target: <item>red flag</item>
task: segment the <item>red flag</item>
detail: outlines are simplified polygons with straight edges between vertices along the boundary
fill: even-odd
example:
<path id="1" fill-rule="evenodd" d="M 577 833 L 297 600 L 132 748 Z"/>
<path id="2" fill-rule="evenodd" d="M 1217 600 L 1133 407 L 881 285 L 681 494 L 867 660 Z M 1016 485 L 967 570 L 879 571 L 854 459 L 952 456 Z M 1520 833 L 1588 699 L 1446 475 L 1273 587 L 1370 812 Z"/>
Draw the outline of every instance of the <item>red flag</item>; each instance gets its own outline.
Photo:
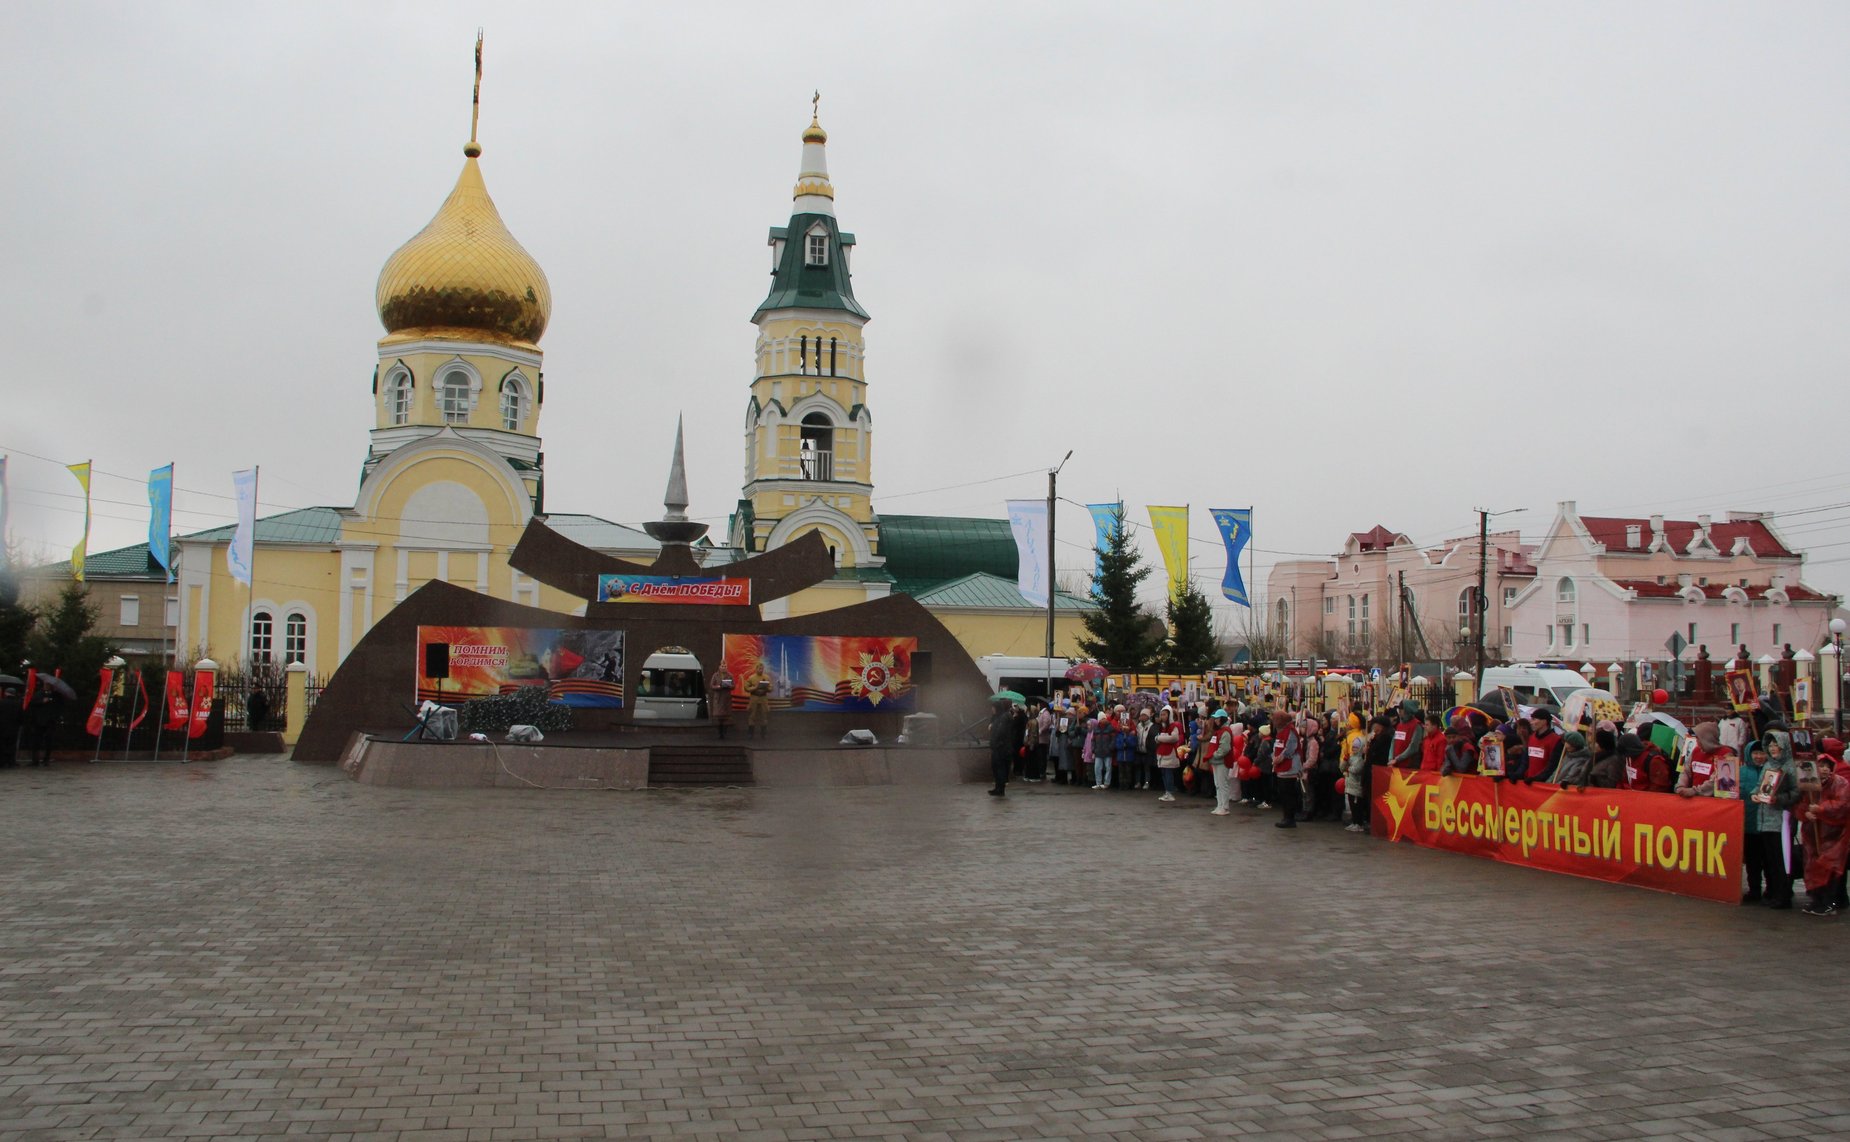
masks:
<path id="1" fill-rule="evenodd" d="M 103 729 L 108 702 L 113 682 L 114 671 L 111 667 L 105 666 L 101 668 L 99 692 L 86 722 L 86 732 L 93 736 L 100 736 Z"/>
<path id="2" fill-rule="evenodd" d="M 166 731 L 180 730 L 188 724 L 189 709 L 185 694 L 185 683 L 183 672 L 177 668 L 167 670 L 165 685 L 165 699 L 166 715 L 162 728 Z"/>
<path id="3" fill-rule="evenodd" d="M 198 739 L 205 734 L 213 704 L 216 675 L 216 669 L 203 667 L 195 670 L 193 696 L 191 712 L 191 722 L 188 732 L 188 739 Z"/>
<path id="4" fill-rule="evenodd" d="M 133 713 L 129 728 L 131 732 L 145 720 L 149 711 L 149 705 L 144 676 L 141 670 L 137 669 L 135 673 L 135 697 L 132 707 Z"/>
<path id="5" fill-rule="evenodd" d="M 22 700 L 22 709 L 30 706 L 36 689 L 36 679 L 39 672 L 33 668 L 27 668 L 26 673 L 24 696 Z"/>

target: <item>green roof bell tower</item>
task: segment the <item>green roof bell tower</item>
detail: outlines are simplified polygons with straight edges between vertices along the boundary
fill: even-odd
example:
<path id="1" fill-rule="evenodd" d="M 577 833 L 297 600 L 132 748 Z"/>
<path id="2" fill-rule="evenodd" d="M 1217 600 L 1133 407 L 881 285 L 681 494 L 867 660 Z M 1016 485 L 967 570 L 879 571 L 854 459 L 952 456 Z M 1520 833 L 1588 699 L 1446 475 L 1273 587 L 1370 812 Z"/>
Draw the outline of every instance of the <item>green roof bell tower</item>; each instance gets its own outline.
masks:
<path id="1" fill-rule="evenodd" d="M 812 530 L 821 533 L 843 569 L 878 569 L 876 518 L 872 510 L 871 419 L 866 402 L 863 331 L 869 317 L 854 296 L 850 272 L 855 236 L 839 229 L 826 159 L 827 135 L 815 114 L 802 136 L 802 159 L 788 224 L 769 230 L 772 285 L 751 319 L 758 328 L 754 377 L 746 412 L 744 485 L 731 536 L 732 545 L 748 552 L 768 551 Z"/>

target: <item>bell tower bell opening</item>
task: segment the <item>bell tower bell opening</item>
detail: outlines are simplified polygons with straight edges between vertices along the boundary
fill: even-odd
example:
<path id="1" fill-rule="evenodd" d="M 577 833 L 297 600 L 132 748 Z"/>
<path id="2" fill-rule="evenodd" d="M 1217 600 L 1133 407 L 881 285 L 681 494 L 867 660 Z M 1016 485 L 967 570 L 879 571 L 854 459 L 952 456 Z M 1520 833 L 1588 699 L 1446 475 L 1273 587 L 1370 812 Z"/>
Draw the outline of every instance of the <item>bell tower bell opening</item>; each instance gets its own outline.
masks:
<path id="1" fill-rule="evenodd" d="M 833 479 L 833 424 L 824 413 L 812 412 L 804 417 L 800 425 L 800 466 L 803 479 L 826 481 Z"/>

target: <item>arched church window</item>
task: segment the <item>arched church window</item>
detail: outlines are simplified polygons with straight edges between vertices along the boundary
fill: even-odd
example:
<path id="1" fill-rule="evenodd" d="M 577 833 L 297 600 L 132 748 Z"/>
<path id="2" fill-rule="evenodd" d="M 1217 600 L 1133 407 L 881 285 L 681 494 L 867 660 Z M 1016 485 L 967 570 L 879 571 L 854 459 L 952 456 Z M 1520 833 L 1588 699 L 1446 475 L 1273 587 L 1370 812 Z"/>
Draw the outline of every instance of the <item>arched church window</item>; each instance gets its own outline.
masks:
<path id="1" fill-rule="evenodd" d="M 407 424 L 410 418 L 413 384 L 411 376 L 402 369 L 395 369 L 387 378 L 385 400 L 389 423 L 394 426 Z"/>
<path id="2" fill-rule="evenodd" d="M 250 637 L 250 662 L 254 665 L 272 662 L 274 625 L 273 615 L 267 611 L 257 611 L 252 615 Z"/>
<path id="3" fill-rule="evenodd" d="M 438 388 L 439 407 L 444 421 L 451 424 L 465 423 L 469 416 L 471 400 L 471 383 L 467 373 L 459 369 L 445 373 Z"/>
<path id="4" fill-rule="evenodd" d="M 820 412 L 812 412 L 805 416 L 800 425 L 800 455 L 802 478 L 810 480 L 831 480 L 833 452 L 832 444 L 833 424 L 826 415 Z"/>
<path id="5" fill-rule="evenodd" d="M 302 612 L 291 612 L 286 615 L 284 634 L 284 664 L 306 662 L 307 634 L 307 618 Z"/>
<path id="6" fill-rule="evenodd" d="M 531 403 L 524 379 L 518 376 L 510 376 L 502 382 L 500 408 L 503 425 L 507 431 L 518 431 L 526 418 Z"/>

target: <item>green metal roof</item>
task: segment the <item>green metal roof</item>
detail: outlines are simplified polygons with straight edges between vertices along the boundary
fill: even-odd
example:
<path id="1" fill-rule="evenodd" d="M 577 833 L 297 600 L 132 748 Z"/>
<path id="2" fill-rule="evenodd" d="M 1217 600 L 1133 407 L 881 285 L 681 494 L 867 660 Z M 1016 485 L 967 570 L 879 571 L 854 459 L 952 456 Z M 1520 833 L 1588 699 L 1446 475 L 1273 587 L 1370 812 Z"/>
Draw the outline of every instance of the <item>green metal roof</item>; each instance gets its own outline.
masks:
<path id="1" fill-rule="evenodd" d="M 257 519 L 255 538 L 256 543 L 319 545 L 333 546 L 341 536 L 341 510 L 333 507 L 307 507 Z M 226 525 L 184 535 L 182 540 L 208 543 L 229 542 L 235 531 L 235 525 Z"/>
<path id="2" fill-rule="evenodd" d="M 880 514 L 878 521 L 880 553 L 885 558 L 885 567 L 900 583 L 911 586 L 942 583 L 981 571 L 1011 581 L 1017 576 L 1019 558 L 1010 527 L 1006 519 Z"/>
<path id="3" fill-rule="evenodd" d="M 850 274 L 841 250 L 844 245 L 853 245 L 852 235 L 841 233 L 834 218 L 819 214 L 799 214 L 792 217 L 781 235 L 775 227 L 771 232 L 773 239 L 793 234 L 797 237 L 785 241 L 768 294 L 753 316 L 754 321 L 767 311 L 788 308 L 842 310 L 864 318 L 869 316 L 853 296 Z M 803 237 L 817 222 L 825 225 L 830 237 L 828 265 L 808 266 Z"/>
<path id="4" fill-rule="evenodd" d="M 893 577 L 882 567 L 838 567 L 832 577 L 836 580 L 864 582 L 893 582 Z"/>
<path id="5" fill-rule="evenodd" d="M 944 583 L 912 596 L 920 603 L 930 608 L 1009 609 L 1044 611 L 1044 607 L 1030 602 L 1021 595 L 1016 580 L 978 572 Z M 1057 590 L 1054 595 L 1055 611 L 1075 612 L 1091 609 L 1090 604 Z"/>
<path id="6" fill-rule="evenodd" d="M 85 554 L 85 579 L 165 579 L 165 570 L 151 557 L 148 543 L 142 543 L 128 547 L 107 551 Z M 34 575 L 50 577 L 69 577 L 71 573 L 70 562 L 66 560 L 32 569 Z"/>

